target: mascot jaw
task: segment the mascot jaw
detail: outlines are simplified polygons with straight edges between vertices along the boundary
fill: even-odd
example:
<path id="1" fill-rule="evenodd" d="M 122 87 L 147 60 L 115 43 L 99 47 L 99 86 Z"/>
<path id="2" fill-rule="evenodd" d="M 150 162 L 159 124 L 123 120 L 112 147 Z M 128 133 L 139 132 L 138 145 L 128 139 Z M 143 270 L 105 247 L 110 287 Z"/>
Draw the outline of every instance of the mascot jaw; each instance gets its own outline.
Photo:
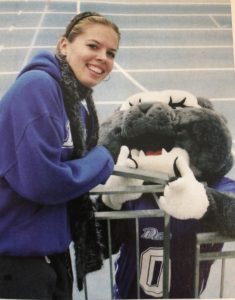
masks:
<path id="1" fill-rule="evenodd" d="M 155 151 L 150 150 L 145 152 L 145 153 L 147 156 L 150 155 L 161 155 L 162 153 L 162 152 L 166 151 L 164 148 L 163 149 Z"/>
<path id="2" fill-rule="evenodd" d="M 169 152 L 174 146 L 175 148 L 175 142 L 173 138 L 169 136 L 163 135 L 160 136 L 155 134 L 147 134 L 147 133 L 140 136 L 132 137 L 125 137 L 123 140 L 123 145 L 127 145 L 130 149 L 136 149 L 140 151 L 141 150 L 147 155 L 161 155 L 164 151 Z"/>

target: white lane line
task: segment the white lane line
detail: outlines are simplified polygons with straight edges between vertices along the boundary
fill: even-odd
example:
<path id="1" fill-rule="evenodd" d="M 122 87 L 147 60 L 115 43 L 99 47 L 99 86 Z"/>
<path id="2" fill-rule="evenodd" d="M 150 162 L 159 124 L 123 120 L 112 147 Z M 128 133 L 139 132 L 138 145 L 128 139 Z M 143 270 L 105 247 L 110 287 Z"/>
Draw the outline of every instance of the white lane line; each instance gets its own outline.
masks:
<path id="1" fill-rule="evenodd" d="M 181 31 L 179 32 L 186 31 L 216 31 L 214 32 L 223 31 L 232 31 L 232 28 L 226 28 L 222 27 L 218 28 L 125 28 L 119 27 L 120 31 L 160 31 Z M 62 30 L 65 28 L 63 27 L 56 26 L 54 27 L 18 27 L 14 26 L 14 30 Z M 0 27 L 0 31 L 4 31 L 9 30 L 9 27 Z"/>
<path id="2" fill-rule="evenodd" d="M 232 152 L 233 157 L 235 158 L 235 149 L 233 148 L 231 152 Z"/>
<path id="3" fill-rule="evenodd" d="M 235 101 L 235 98 L 231 97 L 232 98 L 210 98 L 211 101 L 216 102 L 228 102 L 226 101 L 230 102 L 231 100 L 231 102 Z"/>
<path id="4" fill-rule="evenodd" d="M 111 13 L 101 12 L 101 14 L 105 14 L 107 16 L 113 16 L 132 17 L 154 17 L 152 16 L 157 17 L 203 17 L 214 16 L 218 16 L 231 17 L 231 14 L 229 13 L 211 13 L 209 14 L 208 12 L 204 13 L 187 13 L 189 14 L 183 13 Z"/>
<path id="5" fill-rule="evenodd" d="M 233 48 L 233 45 L 191 45 L 193 46 L 189 45 L 184 46 L 180 45 L 181 46 L 175 45 L 170 46 L 164 45 L 160 46 L 148 45 L 143 46 L 141 45 L 138 45 L 134 46 L 120 46 L 119 49 L 144 49 L 218 49 L 226 49 Z M 2 46 L 3 50 L 17 50 L 26 49 L 30 48 L 30 46 L 3 46 L 2 44 L 1 48 Z M 31 47 L 33 48 L 36 49 L 51 48 L 55 48 L 55 45 L 35 45 Z"/>
<path id="6" fill-rule="evenodd" d="M 187 46 L 179 45 L 170 45 L 172 46 L 163 45 L 161 46 L 147 45 L 141 46 L 143 45 L 129 46 L 121 46 L 118 48 L 123 49 L 209 49 L 226 48 L 231 48 L 233 47 L 232 43 L 231 45 L 185 45 Z"/>
<path id="7" fill-rule="evenodd" d="M 225 28 L 219 27 L 221 28 L 120 28 L 121 31 L 181 31 L 179 32 L 186 31 L 230 31 L 233 29 L 231 28 Z"/>
<path id="8" fill-rule="evenodd" d="M 2 47 L 1 51 L 2 50 L 6 50 L 10 51 L 12 50 L 16 50 L 31 49 L 31 48 L 34 49 L 47 49 L 53 48 L 57 47 L 54 45 L 50 45 L 36 46 L 37 45 L 29 46 L 6 46 L 2 45 L 1 47 L 0 45 L 0 49 Z"/>
<path id="9" fill-rule="evenodd" d="M 33 47 L 35 43 L 37 38 L 40 31 L 41 26 L 43 22 L 45 15 L 45 13 L 48 9 L 48 4 L 45 4 L 44 11 L 41 16 L 37 27 L 36 28 L 36 29 L 31 42 L 30 45 L 29 50 L 27 52 L 21 67 L 22 68 L 26 65 L 33 49 Z"/>
<path id="10" fill-rule="evenodd" d="M 187 13 L 189 14 L 183 13 L 115 13 L 99 12 L 107 16 L 112 16 L 133 17 L 160 17 L 199 17 L 212 16 L 216 16 L 231 17 L 231 13 L 209 13 L 211 14 L 205 13 Z M 19 10 L 21 11 L 2 11 L 1 10 L 0 15 L 6 15 L 31 14 L 41 14 L 44 12 L 42 11 L 23 11 Z M 57 12 L 49 11 L 45 13 L 48 14 L 66 14 L 64 15 L 71 14 L 76 14 L 73 12 Z"/>
<path id="11" fill-rule="evenodd" d="M 209 68 L 201 69 L 197 68 L 179 69 L 133 69 L 124 69 L 120 67 L 121 66 L 116 63 L 115 64 L 116 69 L 113 70 L 112 73 L 121 73 L 128 79 L 142 90 L 145 91 L 147 91 L 139 82 L 132 77 L 129 73 L 147 73 L 174 72 L 212 72 L 219 71 L 226 72 L 224 71 L 234 72 L 234 68 Z M 20 71 L 14 71 L 10 72 L 0 72 L 0 75 L 12 74 L 16 74 Z"/>
<path id="12" fill-rule="evenodd" d="M 160 69 L 125 69 L 125 72 L 128 73 L 148 73 L 173 72 L 201 72 L 226 71 L 233 71 L 234 73 L 234 67 L 230 67 L 232 68 L 184 68 L 180 69 L 182 68 Z M 113 70 L 113 72 L 117 72 L 120 70 Z"/>
<path id="13" fill-rule="evenodd" d="M 104 1 L 96 0 L 86 0 L 85 3 L 113 4 L 126 5 L 130 6 L 133 5 L 137 5 L 146 6 L 150 5 L 159 6 L 163 5 L 164 6 L 169 6 L 173 5 L 180 6 L 189 6 L 193 5 L 202 6 L 200 5 L 206 6 L 210 5 L 223 6 L 227 6 L 230 4 L 229 0 L 222 3 L 218 3 L 218 1 L 210 2 L 206 3 L 206 1 L 205 0 L 191 1 L 187 1 L 187 3 L 184 1 L 175 1 L 169 2 L 171 1 L 166 2 L 162 1 L 158 1 L 154 0 L 154 2 L 152 1 L 145 1 L 143 4 L 143 0 L 135 1 L 134 0 L 128 1 L 112 1 L 114 0 L 109 1 L 103 0 Z M 81 1 L 81 3 L 83 2 L 85 1 Z"/>
<path id="14" fill-rule="evenodd" d="M 10 26 L 8 29 L 9 32 L 13 31 L 15 27 L 14 26 Z"/>
<path id="15" fill-rule="evenodd" d="M 221 25 L 215 20 L 214 16 L 210 15 L 209 16 L 209 17 L 214 24 L 215 24 L 217 28 L 221 28 Z"/>
<path id="16" fill-rule="evenodd" d="M 0 71 L 0 76 L 11 75 L 15 75 L 19 73 L 19 71 L 9 71 L 3 72 L 5 71 L 1 72 Z"/>
<path id="17" fill-rule="evenodd" d="M 0 31 L 9 30 L 9 28 L 11 28 L 15 30 L 15 31 L 28 30 L 38 31 L 39 30 L 60 30 L 64 28 L 65 27 L 38 27 L 40 26 L 34 27 L 36 26 L 32 27 L 21 27 L 12 26 L 8 27 L 0 27 Z"/>
<path id="18" fill-rule="evenodd" d="M 19 10 L 21 11 L 2 11 L 1 10 L 0 15 L 22 15 L 20 14 L 24 15 L 31 14 L 29 15 L 37 14 L 35 15 L 44 13 L 43 11 L 23 11 Z M 73 12 L 59 12 L 47 11 L 46 13 L 45 11 L 45 14 L 50 15 L 55 15 L 53 14 L 57 15 L 59 14 L 66 15 L 75 15 L 75 13 Z"/>
<path id="19" fill-rule="evenodd" d="M 231 151 L 234 158 L 235 158 L 235 147 L 234 149 L 235 145 L 235 140 L 232 140 L 233 146 L 232 151 Z"/>
<path id="20" fill-rule="evenodd" d="M 25 1 L 21 0 L 0 0 L 0 3 L 13 2 L 22 2 L 20 3 L 25 2 L 29 2 L 28 0 L 23 0 Z M 67 2 L 75 3 L 78 1 L 76 0 L 56 0 L 56 2 Z M 30 0 L 30 2 L 39 2 L 38 0 Z M 45 0 L 43 1 L 45 2 L 49 2 L 51 1 Z"/>
<path id="21" fill-rule="evenodd" d="M 123 69 L 120 65 L 115 62 L 114 64 L 118 71 L 122 73 L 124 77 L 125 77 L 142 91 L 149 91 L 143 86 L 129 74 L 128 73 L 125 69 Z"/>

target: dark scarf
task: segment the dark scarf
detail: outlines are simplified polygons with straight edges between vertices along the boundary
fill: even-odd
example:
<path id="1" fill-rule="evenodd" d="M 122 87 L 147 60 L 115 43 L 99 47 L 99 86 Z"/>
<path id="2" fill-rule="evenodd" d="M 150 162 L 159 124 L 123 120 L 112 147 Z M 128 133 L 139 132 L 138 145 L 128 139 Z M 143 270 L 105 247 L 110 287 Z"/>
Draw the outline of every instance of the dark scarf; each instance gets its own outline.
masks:
<path id="1" fill-rule="evenodd" d="M 70 123 L 71 132 L 73 141 L 74 149 L 71 159 L 80 158 L 97 144 L 98 138 L 98 132 L 99 128 L 97 115 L 92 96 L 92 89 L 83 86 L 76 78 L 72 70 L 66 61 L 65 57 L 61 55 L 56 55 L 60 65 L 62 77 L 61 84 L 66 112 Z M 102 254 L 102 247 L 100 241 L 100 233 L 94 215 L 94 207 L 88 193 L 72 200 L 68 203 L 68 211 L 70 220 L 71 232 L 74 244 L 76 273 L 77 277 L 77 285 L 79 290 L 82 290 L 84 277 L 88 273 L 100 269 L 103 263 Z M 82 99 L 86 101 L 89 117 L 91 121 L 90 131 L 86 134 L 86 140 L 84 137 L 84 127 L 81 121 L 81 103 Z"/>

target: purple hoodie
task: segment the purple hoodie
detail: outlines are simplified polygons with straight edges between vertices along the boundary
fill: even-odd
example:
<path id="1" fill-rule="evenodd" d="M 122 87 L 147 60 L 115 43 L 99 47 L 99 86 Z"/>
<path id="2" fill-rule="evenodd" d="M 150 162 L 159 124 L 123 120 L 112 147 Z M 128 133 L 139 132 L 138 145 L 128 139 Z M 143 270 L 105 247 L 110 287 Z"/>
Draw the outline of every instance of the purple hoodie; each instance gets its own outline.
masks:
<path id="1" fill-rule="evenodd" d="M 68 201 L 85 193 L 108 178 L 112 172 L 114 164 L 113 160 L 106 148 L 99 146 L 95 147 L 80 159 L 69 160 L 73 149 L 68 119 L 64 107 L 60 81 L 61 75 L 57 59 L 50 52 L 42 52 L 33 58 L 31 62 L 24 68 L 12 86 L 5 94 L 0 102 L 0 134 L 1 138 L 0 159 L 0 255 L 26 256 L 31 255 L 46 255 L 64 252 L 69 246 L 71 238 L 66 206 Z"/>

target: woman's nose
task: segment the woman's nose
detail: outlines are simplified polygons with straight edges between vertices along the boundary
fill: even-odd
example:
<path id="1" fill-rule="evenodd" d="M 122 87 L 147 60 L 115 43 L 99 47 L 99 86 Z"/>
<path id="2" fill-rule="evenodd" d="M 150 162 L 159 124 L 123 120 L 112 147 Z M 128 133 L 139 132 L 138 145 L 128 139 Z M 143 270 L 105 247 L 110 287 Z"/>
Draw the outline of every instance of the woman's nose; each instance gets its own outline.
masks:
<path id="1" fill-rule="evenodd" d="M 97 55 L 97 59 L 100 60 L 105 61 L 107 59 L 107 55 L 106 50 L 100 50 Z"/>

